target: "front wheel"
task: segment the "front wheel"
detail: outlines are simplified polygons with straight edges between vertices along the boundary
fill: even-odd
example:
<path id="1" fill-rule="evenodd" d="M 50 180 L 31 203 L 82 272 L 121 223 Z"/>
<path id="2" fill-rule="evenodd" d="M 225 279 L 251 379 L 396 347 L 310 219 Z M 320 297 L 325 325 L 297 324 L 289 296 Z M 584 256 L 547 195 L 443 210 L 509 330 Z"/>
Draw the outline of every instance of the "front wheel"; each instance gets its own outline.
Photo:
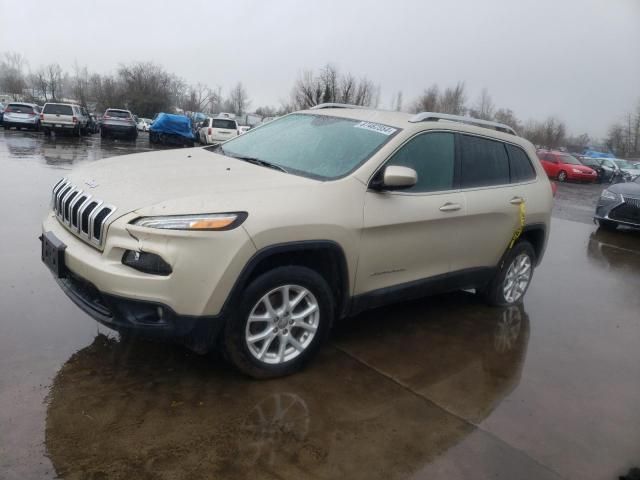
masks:
<path id="1" fill-rule="evenodd" d="M 226 356 L 242 372 L 252 377 L 261 379 L 289 375 L 301 369 L 316 353 L 330 331 L 334 314 L 334 303 L 331 291 L 324 278 L 314 271 L 304 267 L 288 266 L 276 268 L 255 279 L 246 289 L 237 303 L 238 307 L 226 324 L 223 339 Z"/>
<path id="2" fill-rule="evenodd" d="M 566 172 L 563 170 L 564 171 L 560 171 L 557 178 L 559 182 L 566 182 L 568 177 Z"/>
<path id="3" fill-rule="evenodd" d="M 511 248 L 504 257 L 494 277 L 486 288 L 481 292 L 484 296 L 488 304 L 495 306 L 506 306 L 521 303 L 524 296 L 530 284 L 533 274 L 535 263 L 535 252 L 531 244 L 526 241 L 520 241 Z"/>

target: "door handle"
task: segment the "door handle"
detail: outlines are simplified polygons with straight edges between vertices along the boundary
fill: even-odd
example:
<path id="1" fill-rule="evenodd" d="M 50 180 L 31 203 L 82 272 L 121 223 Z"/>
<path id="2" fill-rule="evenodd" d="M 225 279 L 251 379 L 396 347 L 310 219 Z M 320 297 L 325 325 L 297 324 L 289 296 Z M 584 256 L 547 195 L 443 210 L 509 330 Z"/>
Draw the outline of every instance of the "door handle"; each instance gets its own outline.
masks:
<path id="1" fill-rule="evenodd" d="M 439 208 L 440 211 L 445 212 L 456 211 L 461 209 L 461 205 L 457 203 L 453 203 L 447 202 Z"/>
<path id="2" fill-rule="evenodd" d="M 511 204 L 515 205 L 519 205 L 523 203 L 524 201 L 525 200 L 521 197 L 513 197 L 510 201 Z"/>

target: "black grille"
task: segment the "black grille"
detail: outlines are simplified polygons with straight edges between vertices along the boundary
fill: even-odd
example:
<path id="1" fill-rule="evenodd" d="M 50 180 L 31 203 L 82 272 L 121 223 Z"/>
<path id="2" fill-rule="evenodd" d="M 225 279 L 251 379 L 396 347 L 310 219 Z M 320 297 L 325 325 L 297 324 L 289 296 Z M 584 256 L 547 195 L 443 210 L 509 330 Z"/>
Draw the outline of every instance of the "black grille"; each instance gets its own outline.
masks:
<path id="1" fill-rule="evenodd" d="M 625 202 L 617 207 L 611 210 L 609 216 L 611 219 L 634 224 L 640 224 L 640 199 L 624 198 Z"/>
<path id="2" fill-rule="evenodd" d="M 97 240 L 101 240 L 101 236 L 102 224 L 103 220 L 107 217 L 110 212 L 111 214 L 111 209 L 107 208 L 103 208 L 95 217 L 93 224 L 93 237 L 97 239 Z"/>
<path id="3" fill-rule="evenodd" d="M 96 208 L 97 204 L 97 202 L 91 202 L 86 208 L 83 213 L 82 216 L 81 228 L 82 232 L 86 233 L 87 235 L 89 232 L 89 217 L 92 211 Z"/>
<path id="4" fill-rule="evenodd" d="M 74 206 L 73 206 L 71 214 L 71 224 L 74 228 L 78 226 L 78 211 L 82 204 L 87 200 L 86 196 L 82 195 L 78 200 Z"/>

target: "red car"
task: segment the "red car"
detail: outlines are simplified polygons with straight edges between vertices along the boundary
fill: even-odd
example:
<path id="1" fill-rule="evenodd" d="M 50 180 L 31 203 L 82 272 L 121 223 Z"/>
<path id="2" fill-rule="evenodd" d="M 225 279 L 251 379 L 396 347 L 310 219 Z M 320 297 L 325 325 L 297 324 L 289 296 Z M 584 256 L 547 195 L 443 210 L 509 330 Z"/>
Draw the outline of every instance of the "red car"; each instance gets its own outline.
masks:
<path id="1" fill-rule="evenodd" d="M 538 150 L 537 153 L 543 167 L 548 176 L 561 182 L 571 180 L 585 182 L 594 182 L 598 180 L 597 172 L 593 169 L 584 165 L 576 158 L 565 152 L 549 150 Z"/>

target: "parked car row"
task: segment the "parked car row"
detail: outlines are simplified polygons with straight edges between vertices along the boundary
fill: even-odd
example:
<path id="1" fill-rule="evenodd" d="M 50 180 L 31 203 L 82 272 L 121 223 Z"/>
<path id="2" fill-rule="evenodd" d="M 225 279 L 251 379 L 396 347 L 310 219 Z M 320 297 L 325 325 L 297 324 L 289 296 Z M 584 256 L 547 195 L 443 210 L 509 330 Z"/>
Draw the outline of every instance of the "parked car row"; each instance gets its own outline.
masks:
<path id="1" fill-rule="evenodd" d="M 614 158 L 601 158 L 572 155 L 566 152 L 553 150 L 537 150 L 537 154 L 545 171 L 550 178 L 563 182 L 570 181 L 608 183 L 614 183 L 629 182 L 640 176 L 640 163 Z"/>

